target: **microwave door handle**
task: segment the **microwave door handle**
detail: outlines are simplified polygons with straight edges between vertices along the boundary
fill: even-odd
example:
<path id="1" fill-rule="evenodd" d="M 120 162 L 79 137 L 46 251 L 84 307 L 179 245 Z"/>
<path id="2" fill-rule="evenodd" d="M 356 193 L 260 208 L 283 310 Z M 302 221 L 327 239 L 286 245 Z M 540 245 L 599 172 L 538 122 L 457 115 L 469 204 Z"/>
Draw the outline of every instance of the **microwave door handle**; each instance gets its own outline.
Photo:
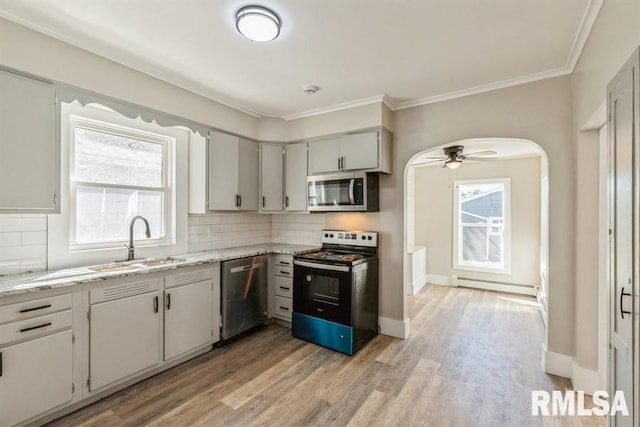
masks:
<path id="1" fill-rule="evenodd" d="M 353 179 L 350 179 L 349 188 L 349 193 L 350 203 L 351 205 L 355 205 L 354 189 L 355 183 L 355 178 L 351 178 Z"/>

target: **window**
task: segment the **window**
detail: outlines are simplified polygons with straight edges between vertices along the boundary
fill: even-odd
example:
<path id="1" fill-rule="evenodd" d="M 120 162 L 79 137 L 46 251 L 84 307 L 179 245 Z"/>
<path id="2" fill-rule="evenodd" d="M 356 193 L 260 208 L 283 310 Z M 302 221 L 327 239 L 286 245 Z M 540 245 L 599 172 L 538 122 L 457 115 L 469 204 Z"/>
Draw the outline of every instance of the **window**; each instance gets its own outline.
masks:
<path id="1" fill-rule="evenodd" d="M 510 274 L 510 179 L 493 179 L 491 180 L 456 181 L 454 197 L 454 268 L 457 269 Z"/>
<path id="2" fill-rule="evenodd" d="M 141 215 L 149 221 L 152 239 L 146 239 L 143 224 L 136 224 L 134 238 L 142 240 L 137 245 L 171 243 L 173 224 L 171 205 L 171 150 L 174 139 L 166 136 L 72 115 L 70 119 L 70 231 L 70 247 L 77 250 L 102 248 L 118 246 L 129 239 L 129 220 L 136 215 Z"/>

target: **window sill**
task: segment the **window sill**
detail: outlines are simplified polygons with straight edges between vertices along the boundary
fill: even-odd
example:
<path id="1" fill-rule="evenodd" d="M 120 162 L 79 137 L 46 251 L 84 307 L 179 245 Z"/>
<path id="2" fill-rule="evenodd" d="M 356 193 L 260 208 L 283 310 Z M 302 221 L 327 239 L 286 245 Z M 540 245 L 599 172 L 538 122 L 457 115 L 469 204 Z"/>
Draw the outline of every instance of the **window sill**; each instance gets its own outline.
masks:
<path id="1" fill-rule="evenodd" d="M 507 275 L 511 275 L 511 270 L 509 267 L 505 268 L 501 267 L 492 267 L 480 265 L 466 264 L 455 264 L 453 267 L 454 270 L 479 272 L 488 273 Z"/>

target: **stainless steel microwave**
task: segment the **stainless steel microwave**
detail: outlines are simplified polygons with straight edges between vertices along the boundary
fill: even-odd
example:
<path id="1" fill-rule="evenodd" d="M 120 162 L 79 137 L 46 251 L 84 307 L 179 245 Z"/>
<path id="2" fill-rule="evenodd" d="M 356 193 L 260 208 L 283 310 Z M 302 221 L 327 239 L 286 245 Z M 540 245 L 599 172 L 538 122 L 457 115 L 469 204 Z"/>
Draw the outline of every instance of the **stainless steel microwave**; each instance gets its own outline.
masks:
<path id="1" fill-rule="evenodd" d="M 308 176 L 307 180 L 308 210 L 314 212 L 379 212 L 379 198 L 378 175 L 364 172 Z"/>

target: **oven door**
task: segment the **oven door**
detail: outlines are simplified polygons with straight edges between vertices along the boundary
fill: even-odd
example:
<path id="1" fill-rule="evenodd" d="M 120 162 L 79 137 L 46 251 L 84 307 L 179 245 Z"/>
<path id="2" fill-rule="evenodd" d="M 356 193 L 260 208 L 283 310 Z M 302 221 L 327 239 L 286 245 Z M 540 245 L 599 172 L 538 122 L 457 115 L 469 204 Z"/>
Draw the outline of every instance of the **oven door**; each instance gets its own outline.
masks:
<path id="1" fill-rule="evenodd" d="M 320 318 L 345 325 L 352 326 L 352 275 L 351 268 L 347 266 L 341 266 L 298 260 L 294 260 L 293 303 L 293 311 L 298 313 Z"/>

